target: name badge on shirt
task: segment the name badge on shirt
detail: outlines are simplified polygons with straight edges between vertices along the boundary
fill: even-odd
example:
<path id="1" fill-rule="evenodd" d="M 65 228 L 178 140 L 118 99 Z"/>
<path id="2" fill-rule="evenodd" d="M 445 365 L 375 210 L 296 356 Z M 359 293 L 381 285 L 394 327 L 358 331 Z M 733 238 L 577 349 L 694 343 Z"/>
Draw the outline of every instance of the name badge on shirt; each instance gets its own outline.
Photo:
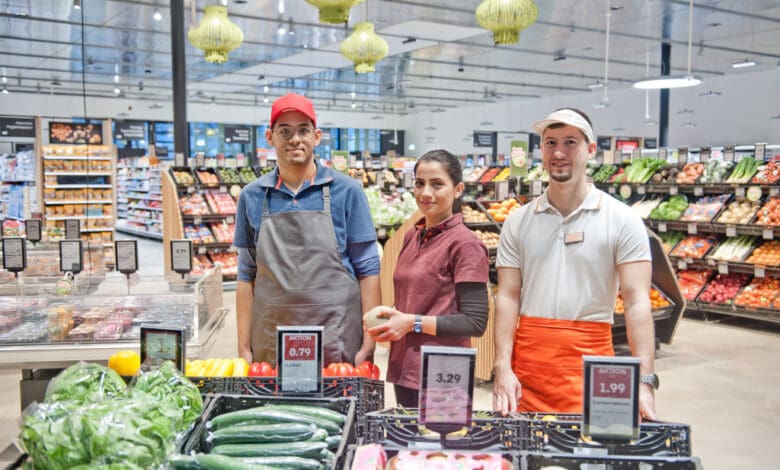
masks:
<path id="1" fill-rule="evenodd" d="M 584 232 L 571 232 L 565 234 L 564 239 L 564 243 L 567 245 L 581 243 L 584 241 Z"/>

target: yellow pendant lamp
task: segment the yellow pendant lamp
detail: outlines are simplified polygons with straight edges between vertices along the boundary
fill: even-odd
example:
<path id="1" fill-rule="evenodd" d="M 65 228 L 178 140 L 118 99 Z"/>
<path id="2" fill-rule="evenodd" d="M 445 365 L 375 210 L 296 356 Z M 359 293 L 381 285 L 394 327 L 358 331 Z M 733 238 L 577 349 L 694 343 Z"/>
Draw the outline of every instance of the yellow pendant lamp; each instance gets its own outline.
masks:
<path id="1" fill-rule="evenodd" d="M 242 44 L 244 37 L 240 28 L 228 19 L 227 8 L 219 5 L 205 6 L 205 13 L 197 27 L 190 28 L 187 35 L 191 44 L 205 52 L 205 62 L 221 64 L 228 60 L 228 54 Z"/>
<path id="2" fill-rule="evenodd" d="M 318 8 L 319 12 L 319 21 L 323 23 L 337 24 L 348 22 L 351 8 L 361 3 L 366 0 L 304 0 L 308 3 Z"/>
<path id="3" fill-rule="evenodd" d="M 373 23 L 369 22 L 362 22 L 355 25 L 353 33 L 342 42 L 340 49 L 342 55 L 352 61 L 355 65 L 354 70 L 358 73 L 365 73 L 375 71 L 375 64 L 387 55 L 389 48 L 387 42 L 375 33 Z"/>
<path id="4" fill-rule="evenodd" d="M 484 0 L 478 7 L 476 11 L 476 19 L 481 26 L 493 32 L 494 44 L 515 44 L 519 42 L 519 32 L 536 21 L 538 14 L 538 10 L 533 0 Z"/>

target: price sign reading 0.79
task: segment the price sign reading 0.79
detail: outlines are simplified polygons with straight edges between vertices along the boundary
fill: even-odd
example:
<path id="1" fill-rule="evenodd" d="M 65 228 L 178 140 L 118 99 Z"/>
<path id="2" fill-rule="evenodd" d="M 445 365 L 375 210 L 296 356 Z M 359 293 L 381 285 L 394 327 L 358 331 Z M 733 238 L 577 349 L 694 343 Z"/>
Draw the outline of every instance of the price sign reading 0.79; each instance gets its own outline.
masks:
<path id="1" fill-rule="evenodd" d="M 304 326 L 277 326 L 277 358 L 279 383 L 281 391 L 289 393 L 321 393 L 321 376 L 323 356 L 323 349 L 322 342 L 324 327 Z"/>
<path id="2" fill-rule="evenodd" d="M 284 354 L 285 360 L 311 360 L 315 359 L 316 336 L 313 334 L 291 334 L 284 337 Z"/>

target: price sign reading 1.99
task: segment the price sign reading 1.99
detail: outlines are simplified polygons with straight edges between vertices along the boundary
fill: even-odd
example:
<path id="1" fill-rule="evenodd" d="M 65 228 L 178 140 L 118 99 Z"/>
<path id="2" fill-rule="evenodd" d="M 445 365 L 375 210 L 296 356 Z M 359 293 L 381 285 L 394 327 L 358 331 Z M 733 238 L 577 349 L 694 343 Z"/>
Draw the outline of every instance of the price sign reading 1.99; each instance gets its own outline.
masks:
<path id="1" fill-rule="evenodd" d="M 422 359 L 420 403 L 420 422 L 429 425 L 455 425 L 460 426 L 470 421 L 473 403 L 474 373 L 476 350 L 469 348 L 421 346 Z"/>
<path id="2" fill-rule="evenodd" d="M 278 339 L 277 343 L 278 367 L 278 372 L 280 387 L 283 392 L 302 393 L 321 392 L 322 360 L 323 354 L 322 343 L 323 327 L 279 326 L 277 330 Z"/>
<path id="3" fill-rule="evenodd" d="M 639 437 L 638 391 L 639 383 L 639 358 L 630 358 L 584 356 L 584 394 L 583 435 L 594 439 L 611 440 L 631 440 Z"/>

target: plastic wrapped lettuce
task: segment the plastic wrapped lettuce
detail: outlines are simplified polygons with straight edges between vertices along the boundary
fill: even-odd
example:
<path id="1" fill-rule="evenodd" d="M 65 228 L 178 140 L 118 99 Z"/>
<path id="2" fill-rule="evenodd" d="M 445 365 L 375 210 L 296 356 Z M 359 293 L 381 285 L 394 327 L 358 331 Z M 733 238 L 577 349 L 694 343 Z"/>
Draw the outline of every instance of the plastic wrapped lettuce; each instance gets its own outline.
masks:
<path id="1" fill-rule="evenodd" d="M 417 205 L 411 192 L 384 194 L 374 187 L 364 189 L 369 205 L 375 227 L 400 225 L 406 221 L 417 209 Z"/>
<path id="2" fill-rule="evenodd" d="M 162 414 L 168 417 L 172 422 L 177 433 L 187 429 L 192 422 L 198 417 L 203 407 L 203 402 L 198 388 L 177 369 L 173 362 L 166 361 L 157 368 L 143 373 L 135 379 L 132 389 L 132 395 L 146 394 L 158 401 L 157 406 Z"/>
<path id="3" fill-rule="evenodd" d="M 86 404 L 123 395 L 126 390 L 126 384 L 118 374 L 110 368 L 96 364 L 80 362 L 66 368 L 51 381 L 47 388 L 45 396 L 45 402 L 50 403 L 68 401 L 75 405 Z"/>

